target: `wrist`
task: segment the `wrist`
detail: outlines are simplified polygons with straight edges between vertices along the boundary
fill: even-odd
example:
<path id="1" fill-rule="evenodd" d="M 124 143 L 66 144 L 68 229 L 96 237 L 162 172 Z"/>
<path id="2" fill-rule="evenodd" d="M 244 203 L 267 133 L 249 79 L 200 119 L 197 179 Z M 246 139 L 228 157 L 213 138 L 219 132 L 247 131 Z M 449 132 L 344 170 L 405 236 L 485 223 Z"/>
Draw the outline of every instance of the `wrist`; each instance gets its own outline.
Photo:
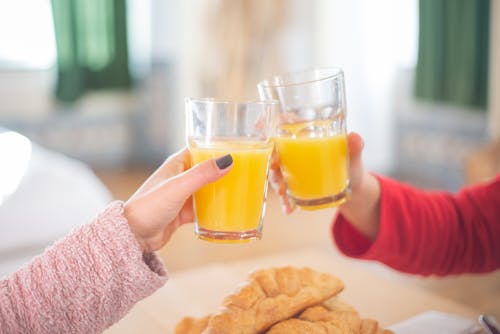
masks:
<path id="1" fill-rule="evenodd" d="M 132 203 L 128 202 L 126 202 L 124 206 L 124 217 L 126 218 L 128 225 L 138 244 L 140 248 L 143 253 L 148 252 L 149 247 L 148 246 L 146 241 L 141 237 L 141 233 L 137 227 L 137 222 L 135 218 L 136 215 Z"/>
<path id="2" fill-rule="evenodd" d="M 368 172 L 364 171 L 351 183 L 350 191 L 349 200 L 344 203 L 339 209 L 347 210 L 352 207 L 358 207 L 360 203 L 373 198 L 376 194 L 378 190 L 378 181 L 375 176 Z"/>
<path id="3" fill-rule="evenodd" d="M 351 189 L 351 193 L 348 201 L 339 207 L 339 212 L 357 229 L 368 238 L 372 240 L 376 239 L 378 234 L 379 226 L 380 200 L 380 185 L 377 178 L 372 174 L 364 171 L 359 180 Z"/>

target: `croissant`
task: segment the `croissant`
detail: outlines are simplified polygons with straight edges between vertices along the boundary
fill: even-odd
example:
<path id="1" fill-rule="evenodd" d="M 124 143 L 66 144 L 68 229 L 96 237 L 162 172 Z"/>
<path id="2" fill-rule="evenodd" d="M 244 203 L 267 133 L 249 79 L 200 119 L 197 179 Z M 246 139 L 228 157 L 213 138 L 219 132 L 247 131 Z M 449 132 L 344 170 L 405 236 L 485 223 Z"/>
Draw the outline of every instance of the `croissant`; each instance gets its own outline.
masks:
<path id="1" fill-rule="evenodd" d="M 210 318 L 207 328 L 203 333 L 208 334 L 221 334 L 225 333 L 232 334 L 252 334 L 263 333 L 275 323 L 294 316 L 310 306 L 317 304 L 339 293 L 343 288 L 343 282 L 331 275 L 317 272 L 309 268 L 283 267 L 257 271 L 251 274 L 248 282 L 240 287 L 239 291 L 227 297 L 224 302 L 224 306 L 221 311 Z"/>
<path id="2" fill-rule="evenodd" d="M 175 334 L 256 334 L 260 333 L 277 334 L 386 334 L 393 332 L 380 328 L 376 320 L 368 319 L 361 319 L 357 311 L 351 306 L 339 300 L 337 295 L 343 288 L 343 282 L 329 274 L 320 273 L 309 268 L 282 267 L 256 271 L 252 273 L 247 281 L 241 284 L 235 292 L 225 298 L 221 309 L 216 313 L 200 318 L 185 317 L 176 325 Z"/>

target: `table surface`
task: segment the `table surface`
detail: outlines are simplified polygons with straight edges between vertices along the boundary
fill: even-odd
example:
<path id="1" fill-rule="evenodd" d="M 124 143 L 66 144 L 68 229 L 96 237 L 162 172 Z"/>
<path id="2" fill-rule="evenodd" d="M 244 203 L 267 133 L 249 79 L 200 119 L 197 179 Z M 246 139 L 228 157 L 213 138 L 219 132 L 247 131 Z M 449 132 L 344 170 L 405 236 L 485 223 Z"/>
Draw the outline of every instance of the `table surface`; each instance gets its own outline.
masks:
<path id="1" fill-rule="evenodd" d="M 105 334 L 150 333 L 172 333 L 178 321 L 185 316 L 202 316 L 216 311 L 222 302 L 223 298 L 235 290 L 238 284 L 246 279 L 249 272 L 258 269 L 291 265 L 299 267 L 307 266 L 316 270 L 333 274 L 344 282 L 345 288 L 339 295 L 340 299 L 348 303 L 357 309 L 362 317 L 375 319 L 385 327 L 426 311 L 432 310 L 450 313 L 470 318 L 476 318 L 479 312 L 451 300 L 439 296 L 411 284 L 389 278 L 382 273 L 370 270 L 344 258 L 338 256 L 330 247 L 308 247 L 244 260 L 225 263 L 213 263 L 191 269 L 173 273 L 166 285 L 147 298 L 140 302 L 119 322 L 106 331 Z"/>

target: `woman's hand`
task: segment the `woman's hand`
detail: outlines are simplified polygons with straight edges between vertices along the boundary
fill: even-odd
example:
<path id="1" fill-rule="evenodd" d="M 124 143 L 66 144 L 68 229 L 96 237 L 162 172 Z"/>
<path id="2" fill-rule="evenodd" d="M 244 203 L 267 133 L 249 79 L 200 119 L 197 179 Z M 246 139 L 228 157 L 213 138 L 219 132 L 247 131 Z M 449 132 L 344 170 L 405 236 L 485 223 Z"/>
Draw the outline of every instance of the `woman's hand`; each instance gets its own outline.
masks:
<path id="1" fill-rule="evenodd" d="M 217 180 L 229 172 L 232 165 L 232 157 L 228 155 L 215 159 L 208 160 L 190 168 L 190 159 L 188 150 L 184 149 L 169 157 L 148 179 L 124 205 L 125 215 L 132 231 L 135 235 L 144 252 L 149 252 L 157 250 L 164 246 L 178 227 L 185 223 L 193 222 L 194 216 L 192 194 L 204 185 Z"/>

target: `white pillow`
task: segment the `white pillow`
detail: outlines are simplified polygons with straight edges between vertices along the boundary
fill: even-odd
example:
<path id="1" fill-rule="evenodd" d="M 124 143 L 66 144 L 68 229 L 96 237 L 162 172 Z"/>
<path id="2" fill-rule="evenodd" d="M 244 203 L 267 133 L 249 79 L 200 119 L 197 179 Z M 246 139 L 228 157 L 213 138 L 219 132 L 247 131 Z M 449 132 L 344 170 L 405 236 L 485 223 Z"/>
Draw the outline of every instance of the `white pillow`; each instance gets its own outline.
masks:
<path id="1" fill-rule="evenodd" d="M 20 154 L 10 154 L 11 160 L 8 156 L 2 155 L 1 148 L 6 146 L 0 144 L 0 154 L 3 158 L 0 167 L 0 174 L 4 175 L 10 171 L 15 177 L 16 171 L 15 166 L 20 166 L 16 174 L 22 176 L 14 192 L 3 199 L 0 203 L 0 277 L 18 267 L 28 259 L 42 252 L 44 248 L 51 244 L 57 239 L 65 235 L 72 229 L 88 222 L 113 199 L 108 190 L 86 164 L 58 153 L 43 148 L 31 143 L 31 152 L 25 173 L 18 173 L 26 163 L 26 155 Z M 8 147 L 16 146 L 20 150 L 26 149 L 25 137 L 10 138 Z M 0 189 L 0 202 L 2 199 L 2 189 Z"/>

